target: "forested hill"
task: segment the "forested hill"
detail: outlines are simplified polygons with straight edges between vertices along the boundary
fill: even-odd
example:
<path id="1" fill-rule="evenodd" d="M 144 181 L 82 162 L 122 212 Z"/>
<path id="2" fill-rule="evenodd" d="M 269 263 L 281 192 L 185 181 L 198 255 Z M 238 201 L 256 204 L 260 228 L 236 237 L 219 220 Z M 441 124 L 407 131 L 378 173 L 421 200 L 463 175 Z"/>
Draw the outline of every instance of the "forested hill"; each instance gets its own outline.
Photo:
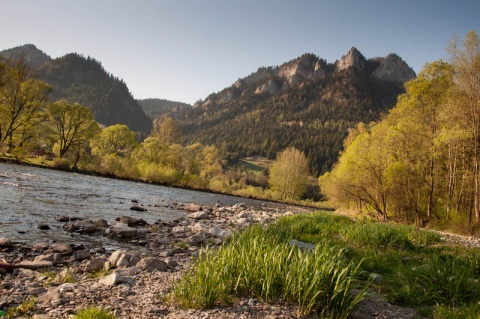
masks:
<path id="1" fill-rule="evenodd" d="M 381 58 L 366 59 L 357 49 L 353 48 L 336 63 L 329 63 L 312 54 L 307 54 L 277 67 L 262 68 L 218 93 L 212 94 L 202 101 L 196 103 L 192 109 L 182 117 L 181 126 L 187 143 L 214 144 L 227 154 L 232 161 L 245 156 L 258 155 L 273 158 L 286 147 L 293 146 L 302 151 L 309 157 L 312 173 L 317 176 L 329 170 L 337 158 L 349 128 L 362 121 L 367 123 L 378 119 L 395 105 L 399 94 L 404 92 L 403 83 L 415 77 L 415 73 L 401 58 L 394 54 Z"/>
<path id="2" fill-rule="evenodd" d="M 166 100 L 165 99 L 152 98 L 148 99 L 141 99 L 137 101 L 141 107 L 148 117 L 152 120 L 159 118 L 165 115 L 175 119 L 182 116 L 186 112 L 191 109 L 191 105 L 186 103 Z"/>
<path id="3" fill-rule="evenodd" d="M 37 73 L 39 78 L 53 86 L 51 97 L 53 101 L 63 99 L 73 103 L 77 102 L 90 108 L 96 121 L 107 126 L 115 124 L 125 124 L 133 131 L 145 136 L 151 132 L 152 121 L 143 111 L 131 94 L 125 82 L 106 72 L 100 63 L 91 57 L 86 58 L 76 53 L 71 53 L 53 60 L 33 45 L 27 45 L 0 52 L 0 56 L 14 59 L 23 56 L 28 64 Z"/>

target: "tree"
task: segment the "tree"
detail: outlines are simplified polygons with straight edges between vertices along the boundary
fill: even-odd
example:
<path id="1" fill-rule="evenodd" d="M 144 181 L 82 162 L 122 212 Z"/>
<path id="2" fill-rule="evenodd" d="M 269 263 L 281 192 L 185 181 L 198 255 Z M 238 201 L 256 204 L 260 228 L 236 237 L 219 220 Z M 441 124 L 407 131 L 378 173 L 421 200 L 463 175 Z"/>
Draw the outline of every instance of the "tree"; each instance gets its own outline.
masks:
<path id="1" fill-rule="evenodd" d="M 451 42 L 448 48 L 451 57 L 450 59 L 454 69 L 455 97 L 457 101 L 461 103 L 461 107 L 464 111 L 465 117 L 469 124 L 472 153 L 471 158 L 473 172 L 474 186 L 474 209 L 476 220 L 480 222 L 480 39 L 474 30 L 466 34 L 462 43 L 456 36 Z"/>
<path id="2" fill-rule="evenodd" d="M 135 138 L 135 134 L 125 125 L 121 124 L 116 124 L 103 129 L 101 133 L 91 140 L 90 146 L 92 147 L 92 154 L 101 157 L 105 155 L 110 155 L 112 154 L 117 156 L 124 157 L 129 156 L 134 149 L 139 145 Z"/>
<path id="3" fill-rule="evenodd" d="M 270 168 L 270 173 L 269 182 L 273 190 L 278 193 L 281 199 L 298 199 L 303 195 L 306 189 L 309 175 L 310 175 L 307 157 L 301 152 L 293 147 L 289 147 L 278 155 Z"/>
<path id="4" fill-rule="evenodd" d="M 16 146 L 21 147 L 23 143 L 34 136 L 36 127 L 45 121 L 44 110 L 51 87 L 44 82 L 37 80 L 32 77 L 24 59 L 21 58 L 14 62 L 7 61 L 7 63 L 0 65 L 0 144 L 8 143 L 9 151 Z"/>
<path id="5" fill-rule="evenodd" d="M 177 141 L 180 135 L 180 132 L 176 123 L 172 118 L 165 116 L 154 120 L 152 133 L 151 135 L 156 137 L 163 143 L 167 145 L 174 143 Z"/>
<path id="6" fill-rule="evenodd" d="M 219 150 L 214 146 L 206 146 L 202 151 L 203 160 L 202 167 L 200 174 L 204 179 L 206 183 L 209 179 L 218 174 L 221 173 L 222 170 L 220 154 Z"/>
<path id="7" fill-rule="evenodd" d="M 64 100 L 63 100 L 52 103 L 47 110 L 50 123 L 52 124 L 52 138 L 57 143 L 59 155 L 61 159 L 68 151 L 73 150 L 79 155 L 78 148 L 79 147 L 100 132 L 98 125 L 93 119 L 91 111 L 87 108 L 77 103 L 71 104 Z"/>

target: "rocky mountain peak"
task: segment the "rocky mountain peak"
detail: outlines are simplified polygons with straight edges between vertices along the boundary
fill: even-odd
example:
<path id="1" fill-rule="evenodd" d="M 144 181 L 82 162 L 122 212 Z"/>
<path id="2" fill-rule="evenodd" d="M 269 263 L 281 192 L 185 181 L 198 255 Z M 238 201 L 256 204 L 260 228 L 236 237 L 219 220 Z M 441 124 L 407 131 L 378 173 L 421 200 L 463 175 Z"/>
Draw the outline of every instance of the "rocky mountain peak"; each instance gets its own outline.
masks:
<path id="1" fill-rule="evenodd" d="M 365 57 L 354 47 L 352 47 L 349 52 L 336 62 L 336 67 L 337 71 L 340 71 L 346 69 L 350 67 L 356 67 L 361 69 L 365 69 L 366 61 Z"/>
<path id="2" fill-rule="evenodd" d="M 16 59 L 20 57 L 24 58 L 27 65 L 34 69 L 53 59 L 49 56 L 32 44 L 26 44 L 24 45 L 5 50 L 0 52 L 0 56 L 9 59 Z"/>
<path id="3" fill-rule="evenodd" d="M 380 66 L 370 75 L 373 77 L 381 80 L 402 83 L 408 81 L 412 79 L 416 76 L 415 72 L 408 66 L 406 62 L 401 59 L 397 54 L 391 54 L 386 57 L 380 59 Z"/>

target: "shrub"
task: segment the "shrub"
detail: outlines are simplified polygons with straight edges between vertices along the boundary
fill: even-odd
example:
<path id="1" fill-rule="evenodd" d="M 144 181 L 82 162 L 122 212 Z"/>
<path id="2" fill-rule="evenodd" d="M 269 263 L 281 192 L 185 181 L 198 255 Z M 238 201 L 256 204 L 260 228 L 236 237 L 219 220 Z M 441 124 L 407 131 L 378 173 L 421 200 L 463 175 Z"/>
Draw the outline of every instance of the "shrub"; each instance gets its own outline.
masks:
<path id="1" fill-rule="evenodd" d="M 95 307 L 89 307 L 83 309 L 76 313 L 73 317 L 75 319 L 115 319 L 115 315 L 110 312 L 101 308 Z"/>

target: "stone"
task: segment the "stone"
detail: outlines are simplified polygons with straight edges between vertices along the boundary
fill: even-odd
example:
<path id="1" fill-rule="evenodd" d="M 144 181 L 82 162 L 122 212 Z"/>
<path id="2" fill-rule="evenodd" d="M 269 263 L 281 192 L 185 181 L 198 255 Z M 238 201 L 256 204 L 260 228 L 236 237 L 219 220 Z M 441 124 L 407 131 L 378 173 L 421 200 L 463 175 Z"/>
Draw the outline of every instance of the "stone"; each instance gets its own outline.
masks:
<path id="1" fill-rule="evenodd" d="M 43 268 L 50 268 L 54 266 L 53 262 L 49 261 L 41 260 L 43 261 L 29 261 L 28 260 L 24 261 L 20 262 L 22 263 L 16 264 L 16 268 L 23 268 L 33 270 L 35 270 Z"/>
<path id="2" fill-rule="evenodd" d="M 225 230 L 217 226 L 213 226 L 209 228 L 208 232 L 212 235 L 222 239 L 225 239 L 230 237 L 233 235 L 231 231 L 227 230 Z"/>
<path id="3" fill-rule="evenodd" d="M 128 225 L 121 223 L 115 225 L 111 228 L 111 232 L 115 235 L 119 237 L 128 238 L 136 237 L 138 235 L 138 231 L 137 228 L 129 227 Z"/>
<path id="4" fill-rule="evenodd" d="M 116 266 L 117 263 L 119 259 L 123 256 L 127 254 L 126 250 L 122 249 L 121 249 L 112 253 L 108 260 L 112 265 Z"/>
<path id="5" fill-rule="evenodd" d="M 124 283 L 132 285 L 135 283 L 134 279 L 127 277 L 125 277 L 118 273 L 114 272 L 114 273 L 102 278 L 97 282 L 100 284 L 109 287 L 119 284 Z"/>
<path id="6" fill-rule="evenodd" d="M 55 244 L 51 245 L 50 249 L 52 252 L 63 253 L 72 253 L 73 251 L 72 247 L 70 245 L 66 244 Z"/>
<path id="7" fill-rule="evenodd" d="M 1 237 L 0 240 L 0 248 L 10 248 L 14 245 L 13 244 L 11 240 L 7 238 Z"/>
<path id="8" fill-rule="evenodd" d="M 200 223 L 196 223 L 191 229 L 192 232 L 195 233 L 208 233 L 209 231 L 209 227 L 205 224 L 198 222 Z"/>
<path id="9" fill-rule="evenodd" d="M 42 223 L 38 224 L 35 226 L 37 229 L 44 230 L 50 230 L 50 226 L 47 224 Z"/>
<path id="10" fill-rule="evenodd" d="M 74 256 L 74 260 L 77 261 L 82 261 L 90 258 L 90 251 L 88 250 L 79 250 L 75 252 Z"/>
<path id="11" fill-rule="evenodd" d="M 199 212 L 194 212 L 187 215 L 188 218 L 195 219 L 206 219 L 210 216 L 209 215 L 207 212 L 203 211 L 197 211 Z"/>
<path id="12" fill-rule="evenodd" d="M 293 239 L 289 241 L 289 245 L 294 246 L 295 246 L 301 250 L 306 251 L 311 251 L 315 249 L 315 245 Z"/>
<path id="13" fill-rule="evenodd" d="M 147 209 L 141 206 L 135 205 L 134 205 L 130 207 L 130 210 L 135 211 L 147 211 Z"/>
<path id="14" fill-rule="evenodd" d="M 107 221 L 103 219 L 99 219 L 94 221 L 95 226 L 99 228 L 107 228 L 109 226 Z"/>
<path id="15" fill-rule="evenodd" d="M 186 205 L 184 208 L 185 211 L 190 212 L 198 212 L 203 210 L 201 209 L 203 209 L 201 205 L 191 203 L 191 204 Z"/>
<path id="16" fill-rule="evenodd" d="M 102 257 L 97 257 L 87 262 L 84 269 L 87 272 L 91 272 L 103 269 L 106 261 L 106 259 Z"/>
<path id="17" fill-rule="evenodd" d="M 130 227 L 137 226 L 144 226 L 149 224 L 144 220 L 143 219 L 139 219 L 127 216 L 121 216 L 117 218 L 116 217 L 116 221 L 120 222 L 118 223 L 126 224 Z"/>
<path id="18" fill-rule="evenodd" d="M 63 229 L 66 231 L 71 232 L 75 232 L 83 234 L 89 234 L 97 232 L 98 230 L 97 226 L 91 221 L 83 220 L 75 220 L 77 221 L 70 222 L 63 225 Z"/>
<path id="19" fill-rule="evenodd" d="M 149 272 L 151 272 L 155 270 L 162 271 L 166 271 L 168 267 L 168 265 L 162 260 L 158 258 L 152 257 L 145 257 L 147 258 L 143 258 L 139 263 L 138 261 L 137 267 L 138 267 L 143 270 Z"/>

